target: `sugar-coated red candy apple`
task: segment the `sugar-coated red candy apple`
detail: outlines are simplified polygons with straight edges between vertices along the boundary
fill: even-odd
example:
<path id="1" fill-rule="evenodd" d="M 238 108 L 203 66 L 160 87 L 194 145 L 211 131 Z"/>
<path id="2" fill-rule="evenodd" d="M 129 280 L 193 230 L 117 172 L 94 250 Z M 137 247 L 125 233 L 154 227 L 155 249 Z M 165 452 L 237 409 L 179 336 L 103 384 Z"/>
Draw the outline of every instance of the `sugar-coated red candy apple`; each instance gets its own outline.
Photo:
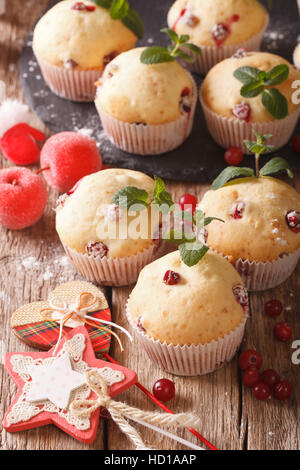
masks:
<path id="1" fill-rule="evenodd" d="M 47 189 L 45 184 L 41 177 L 27 168 L 17 167 L 12 167 L 0 170 L 0 224 L 9 229 L 19 230 L 30 226 L 37 222 L 42 216 L 47 203 Z"/>
<path id="2" fill-rule="evenodd" d="M 75 132 L 61 132 L 49 138 L 44 145 L 41 152 L 41 169 L 45 168 L 43 174 L 48 184 L 53 187 L 64 193 L 70 190 L 76 183 L 80 179 L 85 176 L 101 170 L 102 166 L 102 160 L 97 147 L 95 141 L 91 138 Z"/>
<path id="3" fill-rule="evenodd" d="M 21 165 L 28 165 L 37 161 L 40 154 L 40 150 L 36 142 L 37 141 L 41 141 L 45 139 L 45 134 L 26 123 L 19 123 L 7 130 L 0 140 L 0 147 L 5 158 L 6 158 L 16 164 Z"/>

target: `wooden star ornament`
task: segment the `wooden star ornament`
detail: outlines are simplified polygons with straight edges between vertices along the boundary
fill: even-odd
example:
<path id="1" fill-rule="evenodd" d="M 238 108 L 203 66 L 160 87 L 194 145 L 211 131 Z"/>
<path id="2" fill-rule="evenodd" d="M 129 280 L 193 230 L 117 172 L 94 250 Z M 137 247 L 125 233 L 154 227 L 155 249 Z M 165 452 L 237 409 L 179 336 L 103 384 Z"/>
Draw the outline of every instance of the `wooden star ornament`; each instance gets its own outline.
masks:
<path id="1" fill-rule="evenodd" d="M 8 432 L 16 432 L 23 431 L 52 423 L 65 432 L 81 442 L 92 443 L 95 438 L 99 421 L 99 408 L 87 417 L 80 418 L 72 413 L 71 404 L 78 399 L 96 399 L 96 394 L 89 388 L 85 375 L 90 371 L 95 371 L 104 379 L 108 386 L 109 395 L 113 398 L 133 385 L 137 382 L 137 377 L 135 372 L 121 366 L 103 361 L 96 358 L 88 332 L 84 326 L 79 326 L 64 336 L 54 356 L 54 346 L 49 352 L 31 352 L 11 353 L 5 354 L 5 367 L 18 388 L 17 392 L 4 418 L 3 425 Z"/>

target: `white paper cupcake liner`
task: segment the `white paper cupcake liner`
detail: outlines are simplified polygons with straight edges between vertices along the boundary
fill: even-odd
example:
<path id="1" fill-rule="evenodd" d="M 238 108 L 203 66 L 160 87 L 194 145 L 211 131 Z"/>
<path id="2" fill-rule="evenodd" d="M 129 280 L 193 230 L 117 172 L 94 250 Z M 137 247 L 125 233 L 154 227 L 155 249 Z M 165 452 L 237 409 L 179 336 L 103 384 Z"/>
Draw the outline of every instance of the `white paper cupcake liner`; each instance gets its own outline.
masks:
<path id="1" fill-rule="evenodd" d="M 197 102 L 197 86 L 192 76 L 190 76 L 193 84 L 193 101 L 190 113 L 185 113 L 178 119 L 169 123 L 158 125 L 148 125 L 124 122 L 113 117 L 104 111 L 95 103 L 104 129 L 111 142 L 122 150 L 133 154 L 146 155 L 162 154 L 172 150 L 180 146 L 189 136 L 192 130 L 194 120 L 194 116 Z"/>
<path id="2" fill-rule="evenodd" d="M 200 100 L 206 121 L 208 129 L 212 137 L 217 144 L 226 149 L 233 146 L 241 148 L 244 154 L 248 154 L 252 153 L 247 148 L 243 141 L 246 140 L 253 140 L 253 128 L 261 135 L 270 134 L 273 136 L 267 143 L 274 145 L 276 149 L 283 147 L 290 139 L 296 126 L 300 113 L 300 107 L 286 118 L 274 121 L 264 122 L 252 122 L 248 123 L 244 120 L 240 120 L 234 117 L 228 118 L 220 115 L 210 109 L 205 103 L 200 89 Z"/>
<path id="3" fill-rule="evenodd" d="M 80 253 L 70 248 L 63 244 L 66 253 L 77 270 L 86 280 L 94 282 L 101 285 L 116 286 L 125 286 L 135 283 L 141 270 L 158 256 L 162 249 L 163 244 L 162 242 L 158 244 L 154 243 L 148 248 L 135 255 L 122 258 L 112 258 L 108 257 L 100 258 L 100 256 L 95 257 L 87 254 Z"/>
<path id="4" fill-rule="evenodd" d="M 133 321 L 130 314 L 129 307 L 129 303 L 127 300 L 126 311 L 126 315 L 136 337 L 146 352 L 150 359 L 159 367 L 172 374 L 183 376 L 190 376 L 203 375 L 214 371 L 226 363 L 230 362 L 236 353 L 242 341 L 244 334 L 247 319 L 247 315 L 237 327 L 233 331 L 216 341 L 214 340 L 206 344 L 183 346 L 164 343 L 153 339 L 139 329 Z"/>
<path id="5" fill-rule="evenodd" d="M 81 102 L 90 102 L 94 100 L 96 92 L 95 82 L 97 81 L 102 74 L 102 70 L 89 70 L 85 71 L 75 70 L 71 70 L 49 64 L 37 56 L 36 57 L 38 62 L 44 79 L 47 85 L 48 85 L 52 92 L 61 97 L 69 100 Z"/>
<path id="6" fill-rule="evenodd" d="M 244 48 L 248 51 L 259 51 L 264 34 L 267 28 L 269 23 L 269 18 L 265 24 L 261 31 L 254 36 L 245 41 L 241 43 L 230 45 L 225 45 L 220 47 L 214 46 L 201 46 L 201 55 L 199 56 L 187 48 L 183 47 L 182 48 L 186 53 L 194 58 L 194 62 L 192 63 L 187 62 L 183 61 L 186 67 L 191 71 L 200 74 L 205 74 L 215 65 L 225 59 L 231 57 L 239 48 Z"/>

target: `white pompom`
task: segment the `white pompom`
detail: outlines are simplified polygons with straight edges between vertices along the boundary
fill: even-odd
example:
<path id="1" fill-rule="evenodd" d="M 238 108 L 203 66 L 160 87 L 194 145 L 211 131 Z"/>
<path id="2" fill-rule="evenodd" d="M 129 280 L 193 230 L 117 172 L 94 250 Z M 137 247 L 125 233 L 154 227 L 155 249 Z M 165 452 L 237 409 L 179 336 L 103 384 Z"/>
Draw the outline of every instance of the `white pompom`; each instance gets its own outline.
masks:
<path id="1" fill-rule="evenodd" d="M 0 0 L 0 15 L 1 15 L 5 13 L 6 6 L 5 3 L 6 5 L 6 0 Z"/>
<path id="2" fill-rule="evenodd" d="M 17 100 L 7 99 L 2 102 L 0 109 L 0 139 L 6 131 L 17 124 L 21 123 L 25 123 L 30 124 L 30 118 L 29 107 Z"/>

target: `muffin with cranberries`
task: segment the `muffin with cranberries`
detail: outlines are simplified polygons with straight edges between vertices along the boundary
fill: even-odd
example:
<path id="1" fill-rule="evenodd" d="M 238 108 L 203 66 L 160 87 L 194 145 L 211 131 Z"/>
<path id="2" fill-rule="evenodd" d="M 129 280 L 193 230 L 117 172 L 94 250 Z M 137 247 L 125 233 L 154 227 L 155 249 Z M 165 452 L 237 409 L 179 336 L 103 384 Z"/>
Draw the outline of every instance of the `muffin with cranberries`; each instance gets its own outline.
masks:
<path id="1" fill-rule="evenodd" d="M 33 43 L 33 49 L 42 71 L 45 80 L 53 92 L 62 97 L 77 101 L 93 101 L 95 94 L 94 82 L 101 76 L 106 65 L 117 55 L 135 46 L 138 37 L 120 20 L 111 19 L 109 10 L 98 5 L 94 2 L 85 0 L 80 2 L 73 0 L 66 0 L 58 3 L 45 14 L 38 22 L 34 30 Z"/>
<path id="2" fill-rule="evenodd" d="M 128 152 L 142 155 L 151 154 L 160 154 L 171 150 L 181 145 L 189 135 L 192 129 L 194 114 L 197 98 L 197 91 L 195 83 L 192 77 L 177 61 L 158 63 L 149 65 L 141 62 L 141 55 L 145 48 L 138 48 L 122 53 L 112 61 L 106 69 L 99 83 L 95 103 L 106 133 L 115 145 Z"/>
<path id="3" fill-rule="evenodd" d="M 169 372 L 180 375 L 198 375 L 211 372 L 232 359 L 242 341 L 248 310 L 248 295 L 240 275 L 224 257 L 210 251 L 194 267 L 188 267 L 181 259 L 179 251 L 175 251 L 151 263 L 141 271 L 137 283 L 128 300 L 127 309 L 128 319 L 141 344 L 155 364 Z"/>
<path id="4" fill-rule="evenodd" d="M 285 145 L 292 135 L 300 114 L 300 106 L 293 98 L 294 91 L 293 82 L 300 79 L 300 72 L 293 67 L 289 62 L 277 55 L 260 52 L 245 52 L 221 62 L 214 66 L 207 75 L 200 90 L 200 99 L 210 134 L 217 143 L 224 148 L 233 147 L 243 148 L 244 153 L 250 153 L 243 140 L 251 140 L 253 128 L 261 135 L 271 134 L 270 143 L 277 149 Z"/>
<path id="5" fill-rule="evenodd" d="M 286 280 L 294 270 L 300 255 L 300 194 L 289 185 L 277 179 L 270 177 L 254 177 L 235 180 L 216 190 L 209 190 L 204 196 L 198 207 L 207 213 L 213 210 L 214 215 L 224 220 L 224 224 L 217 224 L 213 221 L 207 228 L 208 235 L 207 243 L 212 249 L 228 258 L 235 266 L 243 278 L 248 290 L 263 290 L 275 287 Z"/>
<path id="6" fill-rule="evenodd" d="M 195 58 L 195 62 L 185 64 L 192 70 L 198 73 L 207 73 L 212 66 L 226 58 L 230 57 L 239 49 L 244 48 L 255 51 L 259 50 L 263 35 L 269 20 L 269 15 L 259 1 L 253 0 L 176 0 L 169 10 L 168 17 L 168 23 L 169 27 L 181 35 L 189 35 L 192 42 L 201 48 L 202 53 L 200 57 L 196 56 L 190 51 L 185 51 Z"/>
<path id="7" fill-rule="evenodd" d="M 56 210 L 56 229 L 66 252 L 77 269 L 86 279 L 105 285 L 127 285 L 136 281 L 139 271 L 148 263 L 154 259 L 159 245 L 159 241 L 156 235 L 159 224 L 159 215 L 154 208 L 137 211 L 129 210 L 113 203 L 113 195 L 125 187 L 132 187 L 145 190 L 151 195 L 154 187 L 154 180 L 143 173 L 122 169 L 107 169 L 87 176 L 80 180 L 70 192 L 60 197 Z"/>

